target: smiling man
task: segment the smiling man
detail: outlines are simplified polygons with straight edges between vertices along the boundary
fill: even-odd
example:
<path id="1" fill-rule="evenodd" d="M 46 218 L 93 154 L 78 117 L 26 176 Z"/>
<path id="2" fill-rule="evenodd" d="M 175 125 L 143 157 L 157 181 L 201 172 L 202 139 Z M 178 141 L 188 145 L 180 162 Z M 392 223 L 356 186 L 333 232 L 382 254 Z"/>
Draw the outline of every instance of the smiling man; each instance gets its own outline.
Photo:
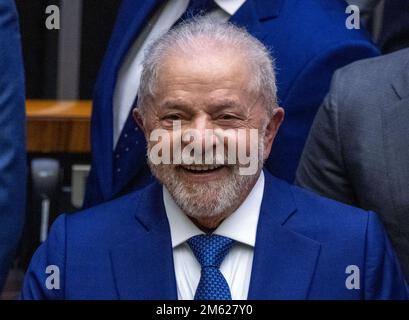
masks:
<path id="1" fill-rule="evenodd" d="M 200 18 L 180 25 L 157 40 L 150 46 L 144 61 L 138 105 L 133 114 L 148 142 L 148 163 L 157 182 L 126 196 L 76 214 L 60 216 L 53 226 L 48 239 L 36 252 L 25 278 L 22 298 L 29 299 L 333 299 L 407 299 L 407 288 L 394 253 L 376 215 L 320 197 L 276 179 L 262 169 L 285 113 L 277 104 L 275 78 L 272 59 L 267 49 L 247 32 L 230 24 L 219 24 L 207 18 Z M 246 166 L 240 151 L 257 156 L 257 171 L 245 175 L 240 169 Z M 151 157 L 158 144 L 170 144 L 156 155 L 172 160 L 167 164 Z M 255 129 L 257 139 L 251 138 Z"/>

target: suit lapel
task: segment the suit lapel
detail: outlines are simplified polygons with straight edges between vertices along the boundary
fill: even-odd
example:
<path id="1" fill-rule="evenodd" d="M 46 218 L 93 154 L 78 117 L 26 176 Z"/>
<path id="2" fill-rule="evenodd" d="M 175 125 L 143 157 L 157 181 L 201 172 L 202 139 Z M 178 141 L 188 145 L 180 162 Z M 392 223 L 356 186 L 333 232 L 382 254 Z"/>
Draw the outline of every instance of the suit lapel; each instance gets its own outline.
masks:
<path id="1" fill-rule="evenodd" d="M 161 299 L 166 300 L 177 300 L 177 293 L 169 226 L 162 199 L 162 188 L 158 183 L 154 183 L 146 189 L 139 201 L 143 206 L 138 206 L 135 221 L 139 228 L 139 232 L 135 231 L 135 238 L 129 242 L 118 246 L 111 250 L 111 259 L 116 286 L 119 298 L 129 300 Z"/>
<path id="2" fill-rule="evenodd" d="M 392 197 L 396 214 L 403 219 L 399 221 L 403 222 L 407 220 L 407 214 L 409 210 L 409 117 L 409 60 L 405 67 L 399 70 L 401 76 L 397 76 L 395 81 L 392 85 L 394 90 L 398 97 L 398 101 L 393 104 L 382 109 L 383 129 L 383 134 L 385 150 L 386 164 L 387 173 L 388 171 L 390 196 Z"/>
<path id="3" fill-rule="evenodd" d="M 117 19 L 107 51 L 104 60 L 96 86 L 96 93 L 94 103 L 94 111 L 92 117 L 92 123 L 94 127 L 92 131 L 92 143 L 93 153 L 98 155 L 98 159 L 92 163 L 98 173 L 103 195 L 106 200 L 110 199 L 112 194 L 113 172 L 113 98 L 118 73 L 123 60 L 126 54 L 148 19 L 159 2 L 158 0 L 144 1 L 124 0 L 121 5 Z"/>
<path id="4" fill-rule="evenodd" d="M 239 26 L 244 26 L 246 30 L 261 41 L 266 35 L 266 31 L 261 26 L 260 21 L 262 21 L 274 18 L 278 16 L 280 12 L 284 0 L 267 1 L 263 1 L 247 0 L 239 9 L 230 19 L 229 21 Z"/>
<path id="5" fill-rule="evenodd" d="M 291 216 L 296 214 L 297 209 L 295 205 L 290 187 L 266 173 L 266 185 L 259 220 L 248 299 L 255 300 L 288 299 L 304 299 L 308 297 L 308 293 L 315 269 L 320 250 L 320 243 L 294 232 L 290 228 L 286 228 L 285 223 Z"/>

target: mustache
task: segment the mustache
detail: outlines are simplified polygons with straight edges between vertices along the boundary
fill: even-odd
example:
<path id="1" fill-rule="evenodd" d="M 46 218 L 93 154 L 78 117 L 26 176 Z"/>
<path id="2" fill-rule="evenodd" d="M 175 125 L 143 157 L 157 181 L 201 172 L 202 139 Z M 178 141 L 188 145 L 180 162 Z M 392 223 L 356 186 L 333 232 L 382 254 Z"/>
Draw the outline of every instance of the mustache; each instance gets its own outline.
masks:
<path id="1" fill-rule="evenodd" d="M 240 159 L 237 152 L 228 152 L 228 150 L 222 150 L 224 151 L 205 152 L 197 154 L 193 152 L 189 153 L 182 152 L 175 155 L 171 154 L 169 158 L 169 163 L 163 163 L 161 164 L 178 165 L 221 165 L 230 166 L 238 164 Z M 147 145 L 147 159 L 151 160 L 151 151 L 154 146 Z M 154 163 L 156 161 L 152 161 Z"/>

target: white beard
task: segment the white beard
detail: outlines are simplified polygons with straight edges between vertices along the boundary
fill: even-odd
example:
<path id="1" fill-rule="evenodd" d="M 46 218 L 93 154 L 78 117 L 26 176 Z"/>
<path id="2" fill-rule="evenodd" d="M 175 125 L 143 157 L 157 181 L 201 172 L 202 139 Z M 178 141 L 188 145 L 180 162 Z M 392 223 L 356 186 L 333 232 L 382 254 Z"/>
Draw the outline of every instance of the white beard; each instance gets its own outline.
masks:
<path id="1" fill-rule="evenodd" d="M 152 173 L 167 189 L 174 200 L 185 214 L 193 218 L 214 218 L 220 216 L 231 208 L 237 208 L 243 200 L 243 194 L 247 196 L 257 179 L 263 164 L 264 144 L 259 142 L 258 151 L 258 163 L 259 169 L 255 175 L 240 175 L 239 170 L 239 164 L 228 168 L 231 172 L 221 180 L 204 183 L 192 183 L 181 177 L 175 165 L 164 165 L 162 164 L 156 165 L 151 162 L 148 157 L 148 163 Z M 150 148 L 148 146 L 148 155 Z"/>

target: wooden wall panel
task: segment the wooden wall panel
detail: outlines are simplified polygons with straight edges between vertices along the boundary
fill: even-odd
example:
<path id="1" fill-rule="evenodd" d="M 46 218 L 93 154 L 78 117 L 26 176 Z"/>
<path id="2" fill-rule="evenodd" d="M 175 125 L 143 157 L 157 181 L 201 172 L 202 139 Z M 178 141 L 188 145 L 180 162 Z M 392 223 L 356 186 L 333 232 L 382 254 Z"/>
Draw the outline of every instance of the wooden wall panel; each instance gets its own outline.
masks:
<path id="1" fill-rule="evenodd" d="M 90 121 L 92 105 L 91 101 L 64 101 L 42 100 L 27 100 L 26 104 L 27 122 L 27 151 L 38 153 L 86 153 L 90 152 Z"/>

